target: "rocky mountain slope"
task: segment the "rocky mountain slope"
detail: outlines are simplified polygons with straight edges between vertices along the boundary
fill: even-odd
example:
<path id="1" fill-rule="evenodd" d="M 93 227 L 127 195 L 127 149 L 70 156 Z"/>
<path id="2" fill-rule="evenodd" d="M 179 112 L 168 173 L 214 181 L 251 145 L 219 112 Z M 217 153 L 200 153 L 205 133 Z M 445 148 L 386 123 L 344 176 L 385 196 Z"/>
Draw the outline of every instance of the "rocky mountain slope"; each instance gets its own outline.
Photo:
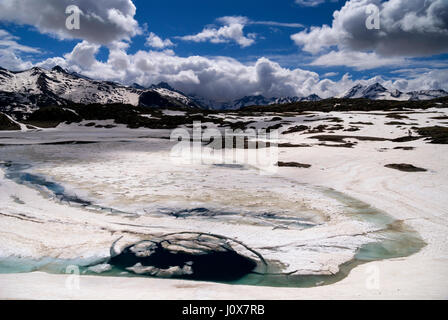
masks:
<path id="1" fill-rule="evenodd" d="M 117 103 L 135 105 L 133 106 L 194 108 L 199 107 L 193 100 L 179 92 L 162 87 L 147 88 L 149 89 L 124 86 L 114 82 L 96 81 L 67 71 L 59 67 L 48 70 L 36 67 L 19 73 L 0 68 L 0 111 L 15 115 L 28 114 L 43 106 L 64 106 L 71 103 L 88 104 L 112 104 Z"/>
<path id="2" fill-rule="evenodd" d="M 307 97 L 276 97 L 268 98 L 261 95 L 249 96 L 229 102 L 222 102 L 210 101 L 197 96 L 189 96 L 173 88 L 168 84 L 163 82 L 146 88 L 136 83 L 130 86 L 125 86 L 119 83 L 94 80 L 76 73 L 69 72 L 58 66 L 50 70 L 35 67 L 31 69 L 19 72 L 15 72 L 0 68 L 0 111 L 10 115 L 17 119 L 27 118 L 30 114 L 42 107 L 55 106 L 68 106 L 74 104 L 90 105 L 95 104 L 107 105 L 114 104 L 119 104 L 143 107 L 197 108 L 221 110 L 233 110 L 251 106 L 266 106 L 279 105 L 303 102 L 317 102 L 323 100 L 318 96 L 314 94 Z M 370 85 L 363 85 L 359 84 L 338 97 L 346 99 L 392 100 L 401 101 L 423 101 L 448 96 L 448 93 L 442 90 L 429 90 L 404 93 L 397 90 L 390 90 L 378 83 Z"/>
<path id="3" fill-rule="evenodd" d="M 448 92 L 441 90 L 429 90 L 415 91 L 404 93 L 398 90 L 390 90 L 378 83 L 370 85 L 364 85 L 358 84 L 343 94 L 339 96 L 339 98 L 352 99 L 356 99 L 363 98 L 373 100 L 385 100 L 408 101 L 416 101 L 429 100 L 442 97 L 448 96 Z"/>

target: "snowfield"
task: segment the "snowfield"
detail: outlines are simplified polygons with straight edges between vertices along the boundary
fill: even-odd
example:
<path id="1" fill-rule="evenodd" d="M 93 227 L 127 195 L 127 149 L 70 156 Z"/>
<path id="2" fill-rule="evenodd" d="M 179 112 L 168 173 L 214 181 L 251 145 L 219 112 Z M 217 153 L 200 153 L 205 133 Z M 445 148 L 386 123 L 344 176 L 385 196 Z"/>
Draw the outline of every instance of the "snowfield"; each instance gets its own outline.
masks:
<path id="1" fill-rule="evenodd" d="M 443 125 L 448 110 L 434 108 L 399 113 L 406 116 L 403 124 L 390 124 L 389 112 L 321 112 L 283 116 L 275 122 L 270 114 L 243 118 L 235 115 L 236 120 L 255 121 L 251 126 L 258 128 L 284 123 L 283 132 L 300 124 L 315 128 L 324 124 L 334 127 L 322 133 L 298 132 L 280 135 L 279 162 L 309 164 L 310 168 L 280 167 L 273 175 L 260 175 L 257 169 L 244 163 L 232 165 L 212 164 L 181 164 L 173 160 L 170 152 L 175 143 L 167 139 L 169 130 L 130 129 L 120 126 L 110 129 L 88 128 L 74 124 L 38 131 L 0 132 L 0 273 L 18 262 L 17 269 L 0 274 L 0 298 L 72 298 L 215 299 L 304 299 L 361 298 L 365 299 L 448 298 L 448 171 L 448 147 L 420 139 L 396 143 L 392 139 L 409 135 L 410 124 L 422 126 Z M 236 285 L 139 277 L 100 276 L 89 273 L 81 277 L 79 290 L 70 290 L 64 285 L 67 278 L 58 266 L 100 264 L 102 271 L 112 243 L 121 237 L 118 247 L 164 234 L 185 231 L 212 233 L 238 240 L 260 253 L 277 273 L 279 278 L 243 279 Z M 83 206 L 58 199 L 51 191 L 11 177 L 12 164 L 27 164 L 25 172 L 58 183 L 66 192 L 91 201 L 93 205 Z M 384 167 L 388 164 L 404 162 L 429 170 L 425 172 L 404 172 Z M 349 135 L 344 141 L 352 147 L 333 141 L 318 141 L 315 135 Z M 339 119 L 339 129 L 330 119 Z M 374 137 L 383 139 L 361 139 Z"/>

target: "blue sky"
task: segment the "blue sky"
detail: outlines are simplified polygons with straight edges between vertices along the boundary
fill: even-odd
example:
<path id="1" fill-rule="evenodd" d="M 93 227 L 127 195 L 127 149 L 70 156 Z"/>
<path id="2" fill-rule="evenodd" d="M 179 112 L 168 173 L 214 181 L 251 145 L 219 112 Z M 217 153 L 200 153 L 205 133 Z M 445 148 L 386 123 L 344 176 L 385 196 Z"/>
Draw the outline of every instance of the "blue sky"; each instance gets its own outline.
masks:
<path id="1" fill-rule="evenodd" d="M 189 1 L 173 0 L 158 1 L 136 0 L 39 0 L 4 0 L 0 5 L 0 65 L 12 69 L 22 69 L 36 65 L 47 67 L 57 64 L 92 77 L 126 83 L 137 82 L 147 85 L 163 80 L 180 89 L 212 99 L 234 98 L 244 94 L 285 95 L 305 95 L 313 93 L 330 96 L 347 89 L 358 81 L 369 83 L 376 81 L 403 91 L 417 89 L 447 89 L 448 52 L 447 19 L 448 3 L 444 0 L 415 1 L 395 0 L 339 0 L 275 0 L 218 1 L 202 0 Z M 65 29 L 65 6 L 75 4 L 82 10 L 80 31 L 76 33 Z M 381 30 L 368 30 L 365 26 L 367 5 L 375 5 L 380 11 Z M 242 73 L 235 83 L 232 73 Z M 218 90 L 224 92 L 215 98 L 213 92 Z M 250 83 L 244 90 L 240 88 L 246 81 Z"/>
<path id="2" fill-rule="evenodd" d="M 163 38 L 171 38 L 200 32 L 205 26 L 216 24 L 216 19 L 225 16 L 244 16 L 255 21 L 266 21 L 302 24 L 303 28 L 256 25 L 245 27 L 248 33 L 253 32 L 259 34 L 261 38 L 252 46 L 245 48 L 240 48 L 236 43 L 229 43 L 217 45 L 209 43 L 194 43 L 182 41 L 176 41 L 176 52 L 183 56 L 197 55 L 212 56 L 220 55 L 233 57 L 245 61 L 252 61 L 262 56 L 275 56 L 282 55 L 286 57 L 281 63 L 288 67 L 293 67 L 304 65 L 303 57 L 299 55 L 300 51 L 290 38 L 291 34 L 310 26 L 318 26 L 331 23 L 333 12 L 341 7 L 344 1 L 325 3 L 317 7 L 310 7 L 299 5 L 290 0 L 257 0 L 249 0 L 241 1 L 231 0 L 221 1 L 199 0 L 192 1 L 172 0 L 159 1 L 133 0 L 137 9 L 135 18 L 143 27 L 146 23 L 148 30 Z M 0 27 L 21 38 L 21 44 L 42 49 L 42 54 L 31 56 L 36 61 L 42 59 L 60 55 L 70 51 L 79 40 L 67 40 L 61 41 L 49 35 L 40 33 L 35 27 L 28 25 L 19 25 L 0 21 Z M 129 51 L 131 53 L 143 48 L 145 43 L 145 35 L 143 34 L 132 39 L 132 44 Z M 107 58 L 107 51 L 104 47 L 98 58 L 103 60 Z"/>

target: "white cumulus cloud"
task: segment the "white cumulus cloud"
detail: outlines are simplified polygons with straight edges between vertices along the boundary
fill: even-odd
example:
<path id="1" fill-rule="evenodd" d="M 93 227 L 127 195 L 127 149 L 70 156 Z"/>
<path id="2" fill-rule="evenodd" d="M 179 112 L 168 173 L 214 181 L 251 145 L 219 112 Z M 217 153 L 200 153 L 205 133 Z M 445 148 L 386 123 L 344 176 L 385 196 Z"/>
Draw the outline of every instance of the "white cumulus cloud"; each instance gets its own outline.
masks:
<path id="1" fill-rule="evenodd" d="M 31 54 L 40 53 L 39 49 L 20 44 L 19 42 L 20 38 L 16 36 L 11 35 L 7 30 L 0 29 L 0 66 L 13 70 L 21 70 L 32 67 L 32 62 L 22 60 L 20 54 L 26 53 L 27 54 Z"/>
<path id="2" fill-rule="evenodd" d="M 315 54 L 319 53 L 329 48 L 336 47 L 340 50 L 350 51 L 370 51 L 382 56 L 405 56 L 410 57 L 435 55 L 448 52 L 448 0 L 390 0 L 386 1 L 374 0 L 350 0 L 338 11 L 334 11 L 332 26 L 324 25 L 320 27 L 314 27 L 292 35 L 292 40 L 306 51 Z M 368 4 L 375 4 L 380 10 L 380 30 L 369 30 L 366 26 L 367 15 L 366 10 Z"/>
<path id="3" fill-rule="evenodd" d="M 250 22 L 246 17 L 236 17 L 233 16 L 229 17 L 223 17 L 217 20 L 224 26 L 218 28 L 216 27 L 208 27 L 204 28 L 201 32 L 196 34 L 179 37 L 179 39 L 186 41 L 201 42 L 222 43 L 235 42 L 242 47 L 247 47 L 253 45 L 255 42 L 255 35 L 251 34 L 245 35 L 243 30 L 245 26 Z"/>
<path id="4" fill-rule="evenodd" d="M 399 57 L 382 57 L 373 52 L 367 53 L 368 52 L 346 51 L 332 51 L 315 59 L 310 65 L 317 66 L 331 67 L 336 66 L 344 66 L 351 67 L 357 70 L 365 70 L 383 67 L 402 66 L 412 63 L 405 58 Z"/>
<path id="5" fill-rule="evenodd" d="M 125 40 L 129 40 L 134 36 L 141 33 L 138 23 L 134 18 L 137 9 L 131 0 L 79 0 L 75 2 L 71 0 L 2 0 L 0 3 L 0 20 L 27 25 L 31 25 L 37 28 L 40 32 L 53 35 L 61 39 L 79 39 L 86 40 L 92 43 L 107 45 L 115 41 Z M 69 30 L 66 27 L 66 8 L 70 5 L 77 5 L 81 11 L 80 22 L 80 30 Z"/>
<path id="6" fill-rule="evenodd" d="M 164 49 L 165 48 L 174 46 L 173 42 L 169 39 L 165 39 L 165 40 L 156 35 L 155 33 L 151 32 L 147 38 L 146 43 L 147 46 L 160 49 Z"/>

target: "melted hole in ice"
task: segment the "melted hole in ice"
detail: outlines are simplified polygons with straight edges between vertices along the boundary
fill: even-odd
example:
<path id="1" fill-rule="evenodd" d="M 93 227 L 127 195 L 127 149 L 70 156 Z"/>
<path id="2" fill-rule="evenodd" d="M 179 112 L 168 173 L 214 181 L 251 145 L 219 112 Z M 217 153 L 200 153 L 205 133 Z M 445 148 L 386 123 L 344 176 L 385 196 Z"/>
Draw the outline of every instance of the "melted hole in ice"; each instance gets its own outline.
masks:
<path id="1" fill-rule="evenodd" d="M 175 247 L 183 243 L 168 242 L 163 239 L 153 239 L 153 241 L 144 241 L 128 246 L 120 253 L 114 253 L 106 265 L 104 259 L 77 259 L 69 260 L 46 258 L 36 260 L 14 257 L 0 259 L 0 273 L 11 273 L 41 271 L 60 274 L 72 272 L 70 267 L 79 266 L 80 274 L 90 274 L 106 276 L 124 276 L 128 277 L 151 276 L 166 278 L 181 278 L 195 280 L 203 280 L 241 285 L 249 285 L 279 287 L 298 287 L 305 288 L 333 284 L 345 278 L 354 267 L 367 262 L 409 256 L 419 251 L 425 244 L 415 232 L 402 226 L 393 225 L 391 230 L 383 233 L 384 239 L 380 242 L 363 245 L 358 251 L 354 259 L 340 266 L 339 272 L 332 275 L 301 275 L 281 273 L 281 266 L 274 261 L 262 261 L 258 259 L 249 257 L 238 250 L 234 253 L 226 254 L 197 256 L 197 260 L 192 259 L 194 249 L 188 249 L 188 245 Z M 153 260 L 144 258 L 153 251 Z M 191 274 L 196 261 L 197 274 Z M 157 245 L 168 248 L 157 252 Z M 175 255 L 180 252 L 185 250 L 185 254 Z M 215 248 L 220 241 L 214 243 Z M 227 246 L 223 241 L 222 245 Z M 193 250 L 187 255 L 189 250 Z"/>
<path id="2" fill-rule="evenodd" d="M 254 260 L 236 251 L 226 239 L 209 235 L 194 234 L 181 234 L 164 236 L 158 239 L 143 241 L 126 247 L 121 253 L 117 254 L 111 249 L 112 256 L 109 262 L 113 266 L 141 275 L 165 278 L 178 278 L 198 280 L 221 281 L 235 281 L 250 273 L 258 265 Z"/>

